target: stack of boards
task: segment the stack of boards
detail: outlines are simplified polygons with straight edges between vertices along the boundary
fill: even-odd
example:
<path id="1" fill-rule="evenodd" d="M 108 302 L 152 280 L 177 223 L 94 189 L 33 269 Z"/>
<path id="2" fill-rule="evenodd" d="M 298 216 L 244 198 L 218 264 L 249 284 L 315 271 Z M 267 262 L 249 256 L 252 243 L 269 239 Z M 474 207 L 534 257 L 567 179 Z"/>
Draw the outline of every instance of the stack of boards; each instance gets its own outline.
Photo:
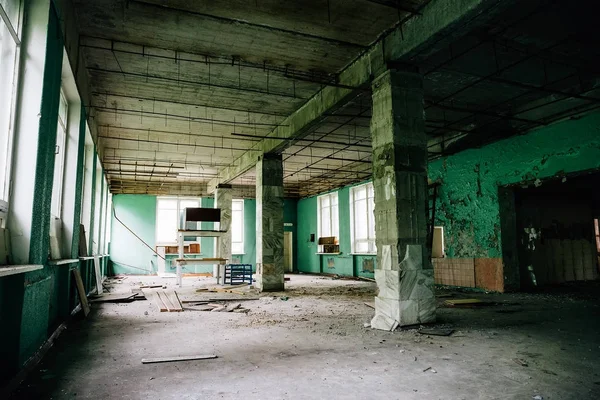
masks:
<path id="1" fill-rule="evenodd" d="M 144 295 L 154 303 L 157 307 L 160 312 L 179 312 L 184 311 L 180 300 L 176 292 L 172 290 L 158 290 L 156 291 L 145 291 Z"/>

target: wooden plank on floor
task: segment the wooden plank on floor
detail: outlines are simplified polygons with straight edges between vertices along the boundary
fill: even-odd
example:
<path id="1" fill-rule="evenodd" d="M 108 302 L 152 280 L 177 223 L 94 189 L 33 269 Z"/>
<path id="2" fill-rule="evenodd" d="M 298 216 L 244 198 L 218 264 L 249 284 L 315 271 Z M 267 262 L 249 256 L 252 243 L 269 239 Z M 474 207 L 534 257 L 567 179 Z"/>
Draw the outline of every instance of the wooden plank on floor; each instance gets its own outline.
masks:
<path id="1" fill-rule="evenodd" d="M 137 295 L 136 293 L 130 293 L 120 294 L 116 293 L 114 294 L 105 294 L 95 297 L 90 300 L 90 303 L 111 302 L 132 302 Z"/>
<path id="2" fill-rule="evenodd" d="M 164 291 L 158 291 L 157 294 L 167 309 L 167 311 L 171 312 L 174 308 L 174 306 Z"/>
<path id="3" fill-rule="evenodd" d="M 477 305 L 481 305 L 485 304 L 485 303 L 478 299 L 470 298 L 472 299 L 453 299 L 445 300 L 445 304 L 452 306 L 464 306 Z"/>
<path id="4" fill-rule="evenodd" d="M 86 294 L 84 286 L 82 280 L 80 272 L 78 269 L 73 269 L 72 271 L 75 281 L 79 297 L 83 312 L 86 317 L 90 312 L 90 308 L 88 303 Z"/>
<path id="5" fill-rule="evenodd" d="M 171 362 L 186 361 L 197 360 L 214 359 L 218 357 L 215 355 L 198 355 L 194 356 L 180 356 L 172 357 L 150 358 L 146 358 L 142 359 L 142 364 L 157 363 Z"/>
<path id="6" fill-rule="evenodd" d="M 159 293 L 155 291 L 153 292 L 149 292 L 152 302 L 156 305 L 159 312 L 167 312 L 168 310 L 166 306 L 158 294 Z"/>
<path id="7" fill-rule="evenodd" d="M 241 297 L 233 298 L 229 298 L 223 297 L 225 298 L 202 298 L 194 300 L 189 299 L 185 300 L 182 300 L 181 303 L 187 303 L 208 302 L 212 302 L 231 301 L 252 301 L 261 299 L 258 297 L 244 298 L 246 297 L 240 298 Z"/>
<path id="8" fill-rule="evenodd" d="M 171 311 L 183 311 L 182 305 L 175 291 L 165 291 L 166 294 L 170 301 L 173 305 L 173 310 Z"/>

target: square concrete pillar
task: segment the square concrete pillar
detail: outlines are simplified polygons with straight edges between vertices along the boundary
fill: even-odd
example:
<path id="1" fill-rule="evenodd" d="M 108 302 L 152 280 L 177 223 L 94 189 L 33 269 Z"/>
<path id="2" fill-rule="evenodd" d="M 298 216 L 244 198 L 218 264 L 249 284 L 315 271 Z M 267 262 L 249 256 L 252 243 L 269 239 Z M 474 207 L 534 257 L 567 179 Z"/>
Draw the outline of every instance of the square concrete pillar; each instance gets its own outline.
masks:
<path id="1" fill-rule="evenodd" d="M 284 199 L 283 178 L 283 167 L 281 155 L 264 154 L 256 165 L 256 272 L 255 276 L 257 288 L 261 291 L 284 291 L 283 239 L 284 235 L 283 216 Z"/>
<path id="2" fill-rule="evenodd" d="M 424 123 L 422 77 L 415 73 L 388 70 L 373 81 L 373 107 L 371 125 L 373 172 L 373 182 L 375 194 L 375 212 L 377 259 L 375 276 L 379 292 L 375 300 L 376 312 L 371 324 L 374 328 L 392 330 L 396 327 L 431 322 L 435 320 L 436 304 L 433 287 L 434 283 L 433 270 L 426 247 L 428 208 L 427 167 L 427 144 Z"/>
<path id="3" fill-rule="evenodd" d="M 226 232 L 216 240 L 217 251 L 216 256 L 227 259 L 229 264 L 232 259 L 231 241 L 232 235 L 231 229 L 232 207 L 232 190 L 230 185 L 219 185 L 215 191 L 215 208 L 220 208 L 220 225 L 219 230 L 226 231 Z M 221 264 L 214 267 L 220 269 L 214 272 L 214 276 L 223 278 L 224 268 Z"/>

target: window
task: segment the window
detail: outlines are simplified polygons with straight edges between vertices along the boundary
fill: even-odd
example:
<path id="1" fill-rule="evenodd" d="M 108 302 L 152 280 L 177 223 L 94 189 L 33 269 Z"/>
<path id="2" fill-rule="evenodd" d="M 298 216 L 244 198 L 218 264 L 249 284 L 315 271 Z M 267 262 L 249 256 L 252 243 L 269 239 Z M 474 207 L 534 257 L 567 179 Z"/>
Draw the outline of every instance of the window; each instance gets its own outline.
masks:
<path id="1" fill-rule="evenodd" d="M 372 182 L 351 188 L 350 195 L 351 218 L 352 250 L 353 253 L 361 253 L 372 254 L 376 253 L 375 236 L 374 196 L 374 190 Z"/>
<path id="2" fill-rule="evenodd" d="M 66 149 L 67 127 L 68 104 L 61 89 L 60 97 L 56 144 L 55 151 L 55 159 L 53 183 L 52 196 L 52 203 L 51 212 L 54 217 L 61 218 L 63 186 Z"/>
<path id="3" fill-rule="evenodd" d="M 0 200 L 8 200 L 10 176 L 10 168 L 12 156 L 12 144 L 14 128 L 14 121 L 18 76 L 18 67 L 22 14 L 22 2 L 0 0 L 0 106 L 0 151 Z"/>
<path id="4" fill-rule="evenodd" d="M 338 197 L 337 192 L 328 194 L 318 197 L 318 229 L 319 237 L 338 237 L 339 233 L 339 224 L 338 220 L 339 216 L 338 211 Z"/>
<path id="5" fill-rule="evenodd" d="M 158 197 L 157 202 L 156 227 L 156 242 L 160 244 L 169 244 L 177 242 L 177 232 L 179 225 L 181 212 L 182 213 L 185 207 L 200 207 L 200 200 L 196 199 L 169 197 Z"/>
<path id="6" fill-rule="evenodd" d="M 232 209 L 231 228 L 230 226 L 232 240 L 231 244 L 231 248 L 232 254 L 244 254 L 244 201 L 240 199 L 241 200 L 232 200 Z"/>

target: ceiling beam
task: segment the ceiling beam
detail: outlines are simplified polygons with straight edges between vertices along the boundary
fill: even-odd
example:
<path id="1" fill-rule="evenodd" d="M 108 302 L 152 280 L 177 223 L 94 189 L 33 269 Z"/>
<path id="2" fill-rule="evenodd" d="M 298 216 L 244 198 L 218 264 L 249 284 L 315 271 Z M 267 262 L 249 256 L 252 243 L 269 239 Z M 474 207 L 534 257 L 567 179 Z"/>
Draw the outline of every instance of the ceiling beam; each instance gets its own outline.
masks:
<path id="1" fill-rule="evenodd" d="M 261 111 L 249 109 L 230 108 L 205 104 L 190 103 L 172 100 L 167 100 L 156 97 L 145 97 L 119 94 L 108 92 L 91 91 L 91 96 L 106 96 L 139 100 L 146 101 L 153 101 L 157 102 L 175 104 L 184 106 L 201 107 L 218 110 L 222 110 L 236 112 L 240 112 L 261 115 L 281 117 L 287 116 L 288 114 L 265 111 Z"/>
<path id="2" fill-rule="evenodd" d="M 142 78 L 146 80 L 150 79 L 173 83 L 188 85 L 205 86 L 205 87 L 214 88 L 252 93 L 269 96 L 274 96 L 295 99 L 304 100 L 303 98 L 292 94 L 270 91 L 268 87 L 268 81 L 265 89 L 250 88 L 239 86 L 233 86 L 211 83 L 210 80 L 206 82 L 194 81 L 184 79 L 148 74 L 129 72 L 104 68 L 100 68 L 87 66 L 88 71 L 110 74 L 122 75 L 123 77 L 128 76 Z"/>
<path id="3" fill-rule="evenodd" d="M 388 62 L 407 60 L 434 43 L 439 43 L 445 35 L 459 31 L 457 28 L 466 20 L 473 26 L 473 20 L 485 13 L 486 9 L 497 6 L 497 0 L 433 0 L 422 9 L 423 15 L 412 19 L 392 30 L 351 63 L 339 74 L 338 83 L 353 87 L 367 87 L 373 79 L 385 70 Z M 218 176 L 209 182 L 208 189 L 211 193 L 219 183 L 227 183 L 253 167 L 257 161 L 257 153 L 279 152 L 293 141 L 282 141 L 281 138 L 291 138 L 301 137 L 322 120 L 325 113 L 330 113 L 344 105 L 357 94 L 354 90 L 337 87 L 327 86 L 318 92 L 300 108 L 282 122 L 289 126 L 275 128 L 270 135 L 279 139 L 263 139 L 254 146 L 251 151 L 240 156 L 228 167 L 220 171 Z"/>
<path id="4" fill-rule="evenodd" d="M 155 4 L 147 1 L 139 0 L 130 0 L 128 2 L 142 4 L 146 6 L 165 10 L 165 9 L 201 17 L 231 24 L 232 23 L 240 25 L 262 29 L 277 33 L 290 34 L 299 38 L 319 40 L 328 43 L 340 46 L 353 47 L 357 49 L 363 49 L 366 47 L 359 44 L 331 38 L 315 35 L 308 33 L 270 26 L 271 25 L 258 24 L 252 23 L 242 19 L 221 17 L 195 11 L 178 8 L 160 4 Z"/>

